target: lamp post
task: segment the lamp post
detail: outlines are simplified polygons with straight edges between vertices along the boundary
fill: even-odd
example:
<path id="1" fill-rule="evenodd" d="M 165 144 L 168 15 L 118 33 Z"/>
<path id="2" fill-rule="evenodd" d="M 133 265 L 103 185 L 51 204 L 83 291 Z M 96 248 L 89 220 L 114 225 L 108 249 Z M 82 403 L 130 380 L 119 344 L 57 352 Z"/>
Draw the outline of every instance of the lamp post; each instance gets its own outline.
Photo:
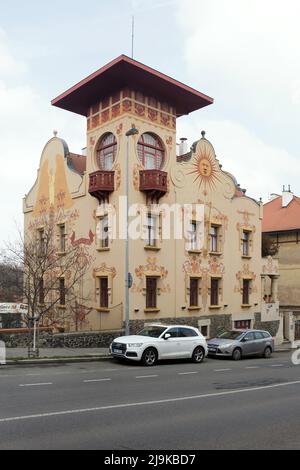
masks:
<path id="1" fill-rule="evenodd" d="M 125 334 L 127 337 L 130 333 L 129 320 L 130 322 L 129 305 L 129 293 L 130 285 L 129 262 L 129 235 L 128 231 L 129 211 L 129 137 L 136 135 L 140 132 L 133 126 L 126 134 L 127 139 L 126 152 L 126 227 L 125 250 Z"/>

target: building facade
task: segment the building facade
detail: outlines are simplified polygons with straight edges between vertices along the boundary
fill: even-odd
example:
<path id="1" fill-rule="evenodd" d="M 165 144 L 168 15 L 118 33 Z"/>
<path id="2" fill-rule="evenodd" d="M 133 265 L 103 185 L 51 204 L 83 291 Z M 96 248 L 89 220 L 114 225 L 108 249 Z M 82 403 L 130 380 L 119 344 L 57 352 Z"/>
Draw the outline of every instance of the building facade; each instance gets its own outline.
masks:
<path id="1" fill-rule="evenodd" d="M 278 248 L 278 256 L 280 277 L 278 280 L 278 296 L 280 303 L 280 312 L 281 320 L 280 335 L 284 341 L 291 343 L 292 347 L 298 347 L 300 344 L 300 199 L 296 196 L 288 189 L 284 188 L 282 195 L 273 195 L 272 200 L 264 205 L 263 228 L 263 236 Z"/>
<path id="2" fill-rule="evenodd" d="M 70 246 L 79 245 L 82 253 L 81 262 L 90 266 L 79 287 L 76 307 L 69 305 L 67 299 L 58 312 L 58 322 L 67 331 L 105 331 L 122 329 L 125 321 L 125 275 L 126 221 L 124 234 L 125 197 L 128 191 L 131 229 L 136 233 L 139 226 L 141 237 L 129 236 L 129 267 L 132 283 L 129 293 L 129 313 L 131 332 L 136 331 L 147 322 L 159 321 L 190 324 L 199 327 L 205 336 L 212 336 L 224 328 L 266 327 L 276 336 L 278 329 L 278 315 L 261 310 L 263 295 L 261 278 L 263 269 L 266 276 L 273 275 L 265 261 L 262 268 L 261 253 L 262 204 L 248 197 L 231 174 L 223 170 L 212 146 L 205 134 L 188 150 L 184 138 L 178 149 L 176 131 L 177 118 L 213 103 L 211 98 L 125 56 L 121 56 L 54 100 L 52 105 L 86 116 L 87 120 L 87 142 L 86 155 L 75 155 L 70 152 L 66 143 L 56 135 L 46 145 L 42 154 L 37 181 L 24 200 L 25 231 L 34 235 L 46 225 L 50 216 L 57 228 L 57 249 L 63 253 Z M 174 236 L 178 222 L 185 218 L 185 236 Z M 116 215 L 117 224 L 112 223 L 111 210 Z M 170 227 L 171 235 L 165 237 L 165 227 Z"/>

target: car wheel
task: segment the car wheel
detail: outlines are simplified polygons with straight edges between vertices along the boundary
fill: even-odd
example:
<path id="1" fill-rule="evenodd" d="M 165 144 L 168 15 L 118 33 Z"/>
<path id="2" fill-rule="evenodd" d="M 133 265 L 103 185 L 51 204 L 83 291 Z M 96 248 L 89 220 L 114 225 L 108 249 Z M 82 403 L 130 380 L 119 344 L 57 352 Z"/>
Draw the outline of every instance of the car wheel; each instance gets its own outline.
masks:
<path id="1" fill-rule="evenodd" d="M 149 348 L 145 350 L 142 356 L 142 364 L 149 367 L 153 366 L 156 364 L 158 357 L 157 351 L 153 348 Z"/>
<path id="2" fill-rule="evenodd" d="M 199 364 L 203 362 L 205 355 L 204 349 L 200 346 L 194 350 L 192 357 L 192 361 Z"/>
<path id="3" fill-rule="evenodd" d="M 263 354 L 263 357 L 267 359 L 271 358 L 272 352 L 271 348 L 270 347 L 266 347 Z"/>
<path id="4" fill-rule="evenodd" d="M 238 348 L 234 350 L 232 356 L 233 360 L 237 361 L 241 360 L 242 356 L 242 351 Z"/>

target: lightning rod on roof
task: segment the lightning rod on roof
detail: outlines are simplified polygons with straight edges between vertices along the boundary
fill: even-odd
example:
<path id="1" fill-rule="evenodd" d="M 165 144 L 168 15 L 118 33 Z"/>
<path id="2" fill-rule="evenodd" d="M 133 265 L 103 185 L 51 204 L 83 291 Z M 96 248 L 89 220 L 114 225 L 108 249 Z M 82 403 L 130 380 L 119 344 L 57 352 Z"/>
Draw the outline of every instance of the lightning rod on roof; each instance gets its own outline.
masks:
<path id="1" fill-rule="evenodd" d="M 135 31 L 135 18 L 136 17 L 132 16 L 132 60 L 134 57 L 134 37 L 135 33 L 134 35 Z"/>

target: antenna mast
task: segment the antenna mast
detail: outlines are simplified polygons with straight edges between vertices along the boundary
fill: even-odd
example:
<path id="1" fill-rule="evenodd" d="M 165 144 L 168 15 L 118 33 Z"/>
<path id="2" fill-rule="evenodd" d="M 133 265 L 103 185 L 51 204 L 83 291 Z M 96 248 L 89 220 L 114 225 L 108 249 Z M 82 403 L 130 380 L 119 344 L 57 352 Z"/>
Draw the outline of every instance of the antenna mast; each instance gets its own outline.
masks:
<path id="1" fill-rule="evenodd" d="M 132 60 L 134 57 L 134 39 L 135 33 L 134 35 L 135 31 L 135 18 L 136 17 L 132 16 Z"/>

